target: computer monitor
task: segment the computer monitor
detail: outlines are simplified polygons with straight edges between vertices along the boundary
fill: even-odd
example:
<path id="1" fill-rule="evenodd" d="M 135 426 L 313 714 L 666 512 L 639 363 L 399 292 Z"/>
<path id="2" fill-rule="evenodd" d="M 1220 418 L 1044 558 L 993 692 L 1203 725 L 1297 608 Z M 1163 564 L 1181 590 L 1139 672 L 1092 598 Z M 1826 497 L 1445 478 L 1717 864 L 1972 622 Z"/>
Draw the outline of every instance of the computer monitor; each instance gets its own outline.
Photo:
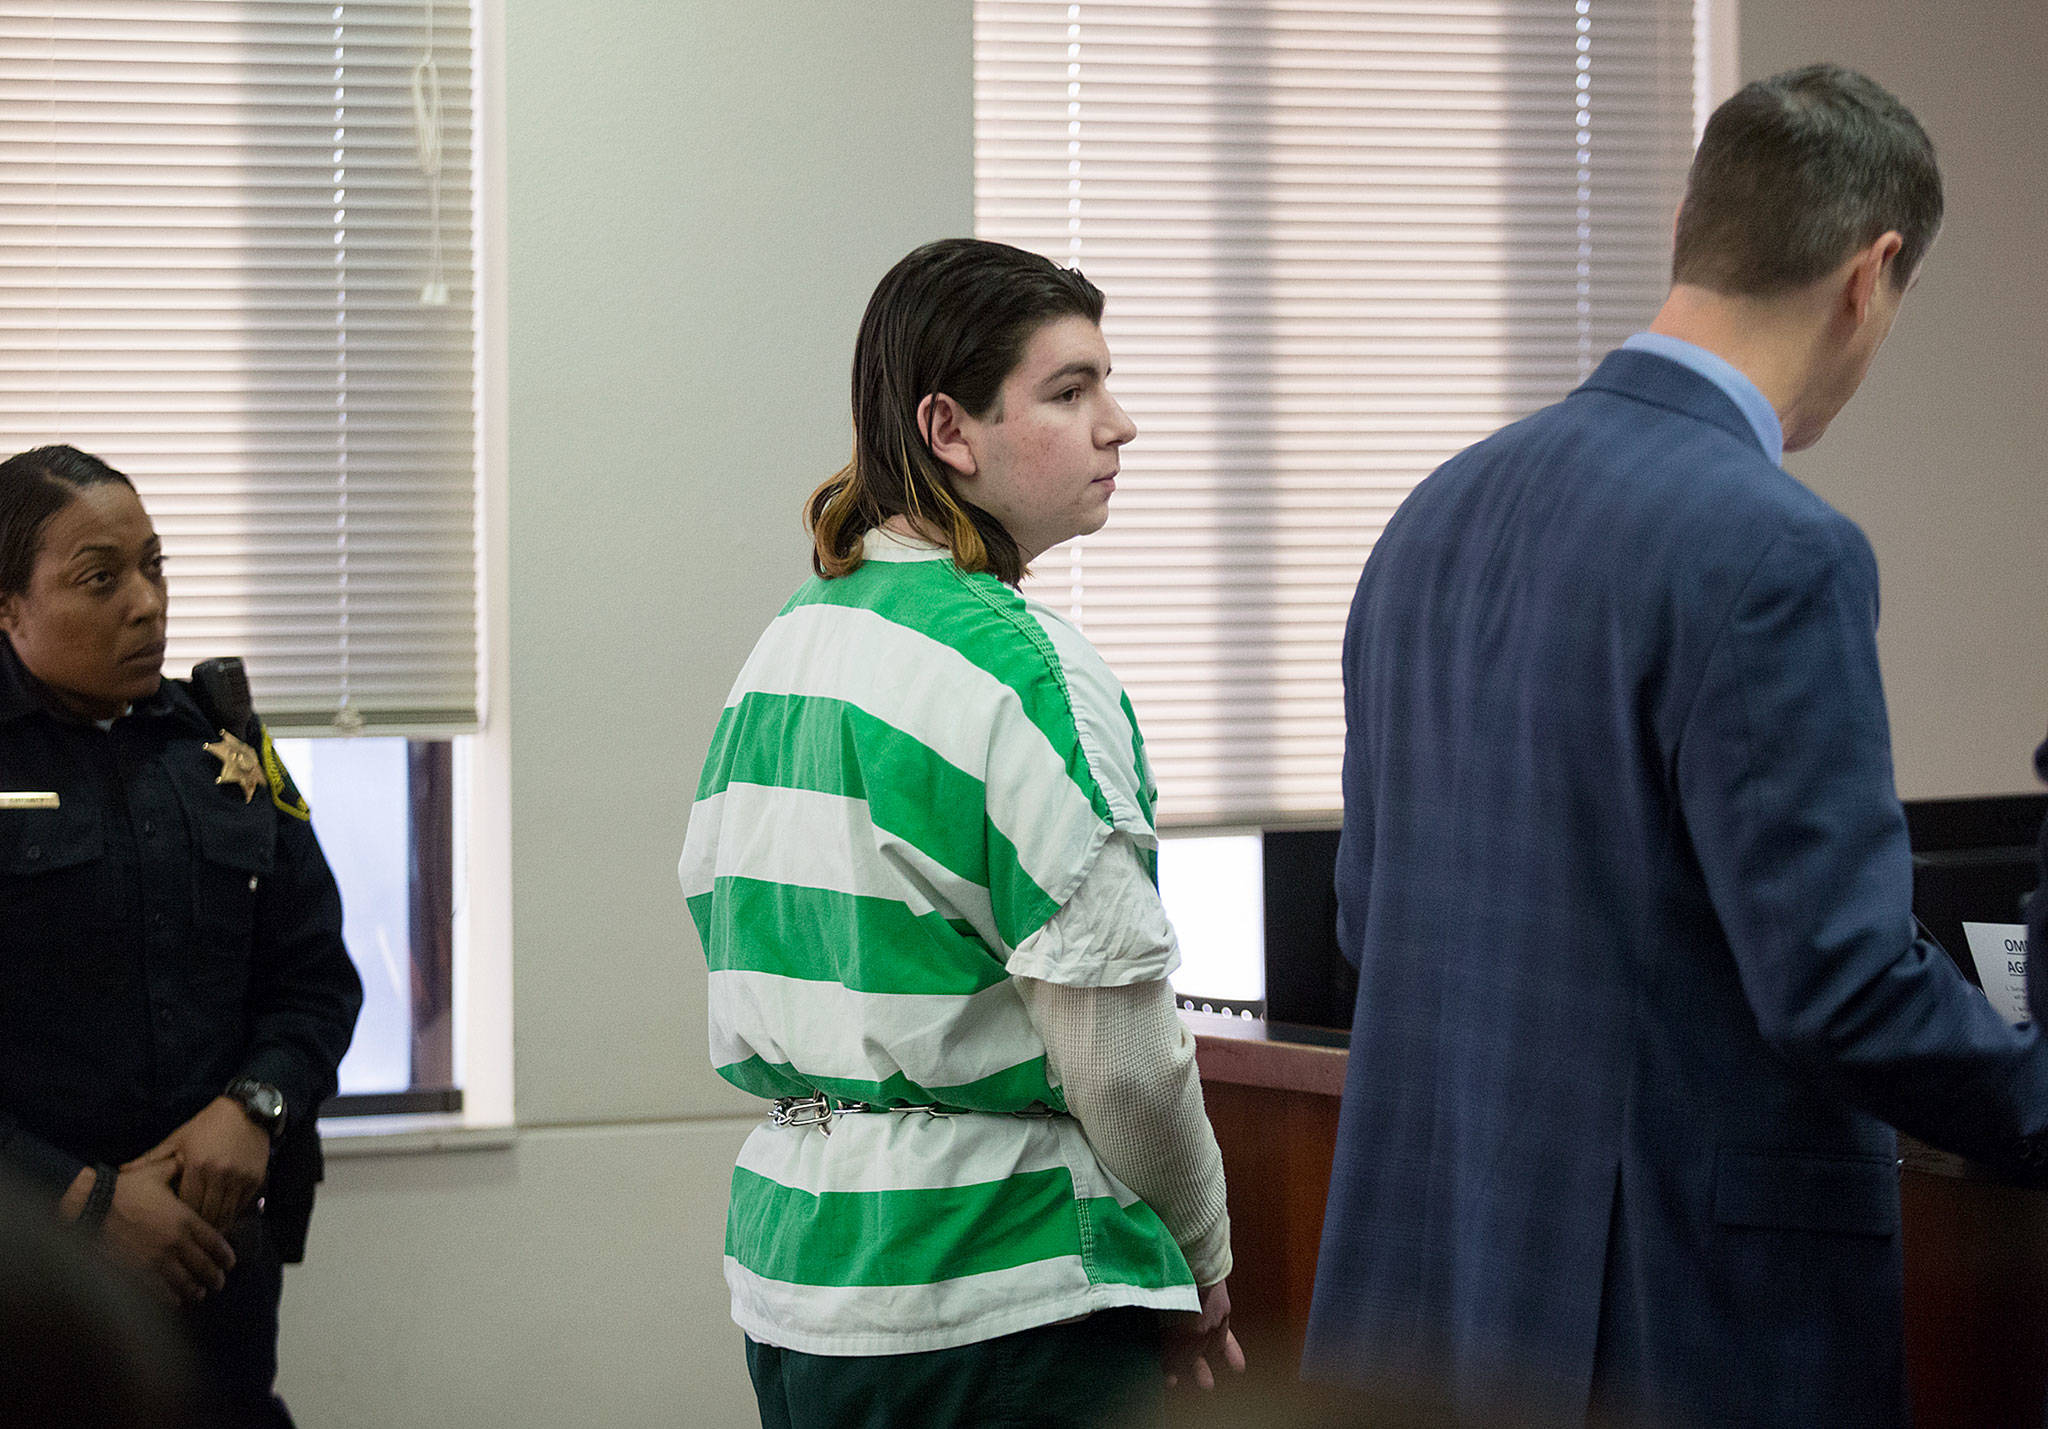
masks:
<path id="1" fill-rule="evenodd" d="M 1925 932 L 1940 944 L 1965 975 L 2015 1021 L 2024 1013 L 2024 901 L 2039 880 L 2036 840 L 2048 803 L 2048 795 L 1908 801 L 1906 811 L 1913 858 L 1913 911 Z"/>
<path id="2" fill-rule="evenodd" d="M 1983 986 L 1964 925 L 2011 925 L 2021 923 L 2020 903 L 2038 880 L 2036 839 L 2048 806 L 2048 794 L 1909 801 L 1905 806 L 1913 863 L 1913 911 L 1974 985 Z M 1334 868 L 1338 838 L 1337 830 L 1284 830 L 1265 833 L 1264 878 L 1267 1019 L 1272 1023 L 1320 1029 L 1348 1029 L 1352 1018 L 1358 977 L 1337 949 Z"/>
<path id="3" fill-rule="evenodd" d="M 1334 869 L 1339 833 L 1333 830 L 1268 830 L 1264 835 L 1264 883 L 1266 1015 L 1270 1026 L 1282 1032 L 1298 1028 L 1348 1031 L 1351 1026 L 1357 989 L 1357 972 L 1342 956 L 1337 944 Z"/>

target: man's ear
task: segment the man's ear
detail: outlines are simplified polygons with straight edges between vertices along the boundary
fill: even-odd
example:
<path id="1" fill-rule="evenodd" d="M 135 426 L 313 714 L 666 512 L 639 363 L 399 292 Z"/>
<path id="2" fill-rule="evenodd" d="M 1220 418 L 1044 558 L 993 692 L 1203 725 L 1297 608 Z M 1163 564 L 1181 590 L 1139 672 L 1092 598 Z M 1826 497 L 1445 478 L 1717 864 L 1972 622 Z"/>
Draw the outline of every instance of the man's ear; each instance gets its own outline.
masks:
<path id="1" fill-rule="evenodd" d="M 917 411 L 919 432 L 935 456 L 960 477 L 972 477 L 977 473 L 978 465 L 966 428 L 971 419 L 956 401 L 943 393 L 928 394 L 920 401 Z"/>
<path id="2" fill-rule="evenodd" d="M 1903 246 L 1903 236 L 1896 231 L 1886 231 L 1852 258 L 1844 296 L 1845 302 L 1858 326 L 1867 317 L 1870 304 L 1881 284 L 1891 282 L 1897 257 Z"/>
<path id="3" fill-rule="evenodd" d="M 19 595 L 15 593 L 0 595 L 0 633 L 6 633 L 11 637 L 15 632 L 18 619 Z"/>

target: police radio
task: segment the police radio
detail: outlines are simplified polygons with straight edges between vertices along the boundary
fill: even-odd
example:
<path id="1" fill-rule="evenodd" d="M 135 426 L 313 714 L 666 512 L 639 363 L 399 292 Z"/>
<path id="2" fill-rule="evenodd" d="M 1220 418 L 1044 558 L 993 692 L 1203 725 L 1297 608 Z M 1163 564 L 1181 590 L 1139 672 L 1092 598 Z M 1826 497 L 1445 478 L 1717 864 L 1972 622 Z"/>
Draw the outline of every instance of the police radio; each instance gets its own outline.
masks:
<path id="1" fill-rule="evenodd" d="M 219 728 L 251 744 L 256 743 L 253 701 L 244 663 L 239 657 L 220 657 L 199 662 L 192 667 L 191 684 L 194 696 L 209 719 Z"/>
<path id="2" fill-rule="evenodd" d="M 219 657 L 194 664 L 189 683 L 196 702 L 215 727 L 241 740 L 257 753 L 272 802 L 281 813 L 302 821 L 310 820 L 309 807 L 276 752 L 268 732 L 256 718 L 244 662 L 238 657 Z"/>

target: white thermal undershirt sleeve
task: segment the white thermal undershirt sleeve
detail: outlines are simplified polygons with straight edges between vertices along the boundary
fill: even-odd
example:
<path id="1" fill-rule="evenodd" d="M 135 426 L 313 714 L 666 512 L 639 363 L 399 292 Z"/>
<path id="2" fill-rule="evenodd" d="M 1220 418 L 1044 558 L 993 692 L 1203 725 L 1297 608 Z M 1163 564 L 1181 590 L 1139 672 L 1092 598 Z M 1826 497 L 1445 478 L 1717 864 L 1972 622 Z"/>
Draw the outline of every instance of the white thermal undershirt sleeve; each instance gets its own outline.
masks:
<path id="1" fill-rule="evenodd" d="M 1017 976 L 1014 983 L 1048 1052 L 1049 1071 L 1106 1169 L 1154 1208 L 1180 1247 L 1198 1284 L 1205 1287 L 1224 1279 L 1232 1266 L 1222 1158 L 1205 1112 L 1195 1062 L 1195 1040 L 1179 1020 L 1169 986 L 1162 978 L 1112 985 L 1075 985 Z M 1114 835 L 1081 887 L 1055 920 L 1072 918 L 1067 942 L 1098 941 L 1109 964 L 1158 958 L 1157 931 L 1165 926 L 1163 915 L 1090 927 L 1095 908 L 1129 906 L 1137 894 L 1130 881 L 1136 879 L 1156 910 L 1158 900 L 1133 844 Z M 1147 945 L 1126 949 L 1112 945 L 1134 939 Z"/>

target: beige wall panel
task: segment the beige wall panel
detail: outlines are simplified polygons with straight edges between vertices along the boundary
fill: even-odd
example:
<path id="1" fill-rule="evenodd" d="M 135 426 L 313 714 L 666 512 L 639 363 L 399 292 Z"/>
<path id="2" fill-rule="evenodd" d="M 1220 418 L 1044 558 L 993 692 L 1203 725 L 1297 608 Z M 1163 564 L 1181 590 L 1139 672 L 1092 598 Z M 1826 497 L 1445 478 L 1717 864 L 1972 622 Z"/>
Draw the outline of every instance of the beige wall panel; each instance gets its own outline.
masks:
<path id="1" fill-rule="evenodd" d="M 2007 0 L 1804 0 L 1741 6 L 1741 65 L 1745 80 L 1823 58 L 1861 68 L 1899 95 L 1928 128 L 1942 160 L 1947 202 L 1945 228 L 1865 386 L 1818 448 L 1787 460 L 1789 469 L 1863 526 L 1877 551 L 1883 582 L 1881 645 L 1901 795 L 1911 798 L 2033 791 L 2030 754 L 2048 726 L 2048 266 L 2040 261 L 2040 236 L 2048 230 L 2048 148 L 2040 140 L 2048 114 L 2048 4 Z"/>

